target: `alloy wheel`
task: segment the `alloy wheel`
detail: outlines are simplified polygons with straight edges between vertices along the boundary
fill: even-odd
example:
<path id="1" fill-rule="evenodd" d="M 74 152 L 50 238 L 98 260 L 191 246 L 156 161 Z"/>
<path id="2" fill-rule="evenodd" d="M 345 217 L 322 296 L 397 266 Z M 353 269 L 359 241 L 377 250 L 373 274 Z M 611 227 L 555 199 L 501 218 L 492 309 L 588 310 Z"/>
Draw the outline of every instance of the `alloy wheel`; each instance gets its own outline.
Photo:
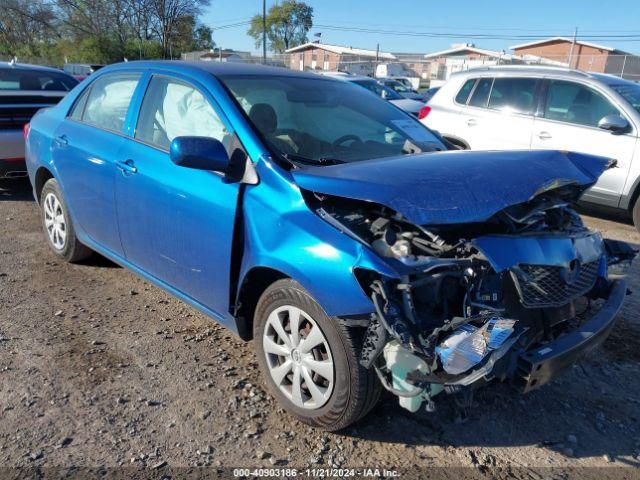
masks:
<path id="1" fill-rule="evenodd" d="M 306 312 L 295 306 L 287 305 L 278 308 L 271 312 L 266 322 L 262 340 L 268 368 L 272 379 L 283 394 L 297 407 L 307 409 L 319 409 L 330 399 L 333 390 L 335 368 L 327 339 L 318 325 Z"/>
<path id="2" fill-rule="evenodd" d="M 54 193 L 48 193 L 45 198 L 43 206 L 45 227 L 50 241 L 56 250 L 63 250 L 66 244 L 67 232 L 67 228 L 65 216 L 62 204 Z"/>

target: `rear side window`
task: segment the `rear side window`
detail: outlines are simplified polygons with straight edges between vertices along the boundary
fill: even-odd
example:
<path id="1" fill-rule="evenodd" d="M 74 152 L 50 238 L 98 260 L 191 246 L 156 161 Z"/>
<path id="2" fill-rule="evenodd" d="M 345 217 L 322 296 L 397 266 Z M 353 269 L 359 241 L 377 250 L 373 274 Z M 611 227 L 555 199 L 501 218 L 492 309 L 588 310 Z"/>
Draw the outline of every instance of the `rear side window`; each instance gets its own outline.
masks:
<path id="1" fill-rule="evenodd" d="M 204 136 L 214 138 L 224 143 L 228 134 L 223 123 L 209 102 L 195 87 L 174 79 L 163 77 L 153 77 L 144 97 L 136 130 L 135 138 L 165 150 L 169 149 L 171 141 L 177 136 Z"/>
<path id="2" fill-rule="evenodd" d="M 456 96 L 455 99 L 456 102 L 462 104 L 466 104 L 470 93 L 477 79 L 471 79 L 464 83 L 464 84 Z"/>
<path id="3" fill-rule="evenodd" d="M 595 127 L 602 118 L 609 115 L 621 113 L 604 96 L 587 86 L 572 82 L 564 81 L 550 81 L 544 113 L 544 118 L 570 123 Z"/>
<path id="4" fill-rule="evenodd" d="M 76 80 L 62 73 L 36 70 L 28 70 L 9 68 L 7 69 L 0 69 L 0 91 L 60 91 L 65 92 L 69 91 L 79 83 Z"/>
<path id="5" fill-rule="evenodd" d="M 534 110 L 534 106 L 536 79 L 530 78 L 495 78 L 489 101 L 489 108 L 506 112 L 510 112 L 526 114 L 532 114 Z"/>
<path id="6" fill-rule="evenodd" d="M 86 123 L 108 130 L 118 132 L 122 132 L 127 112 L 134 92 L 140 78 L 140 74 L 113 74 L 103 76 L 94 82 L 88 95 L 82 119 Z"/>
<path id="7" fill-rule="evenodd" d="M 470 100 L 469 103 L 470 106 L 481 107 L 486 107 L 489 97 L 493 80 L 492 78 L 481 78 L 478 82 Z"/>
<path id="8" fill-rule="evenodd" d="M 69 115 L 70 118 L 77 121 L 81 121 L 87 101 L 88 96 L 91 89 L 89 88 L 82 92 L 80 97 L 75 103 Z"/>

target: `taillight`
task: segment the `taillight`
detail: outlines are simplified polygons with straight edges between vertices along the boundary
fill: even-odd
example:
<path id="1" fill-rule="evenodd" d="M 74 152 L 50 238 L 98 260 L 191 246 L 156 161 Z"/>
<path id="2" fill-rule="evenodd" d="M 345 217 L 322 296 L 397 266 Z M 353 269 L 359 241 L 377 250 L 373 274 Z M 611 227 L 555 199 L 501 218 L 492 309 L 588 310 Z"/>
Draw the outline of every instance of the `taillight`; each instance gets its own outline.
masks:
<path id="1" fill-rule="evenodd" d="M 423 119 L 428 116 L 431 111 L 432 110 L 430 106 L 426 105 L 419 110 L 418 118 L 421 119 Z"/>
<path id="2" fill-rule="evenodd" d="M 27 139 L 30 131 L 30 123 L 26 123 L 23 127 L 23 136 L 25 140 Z"/>

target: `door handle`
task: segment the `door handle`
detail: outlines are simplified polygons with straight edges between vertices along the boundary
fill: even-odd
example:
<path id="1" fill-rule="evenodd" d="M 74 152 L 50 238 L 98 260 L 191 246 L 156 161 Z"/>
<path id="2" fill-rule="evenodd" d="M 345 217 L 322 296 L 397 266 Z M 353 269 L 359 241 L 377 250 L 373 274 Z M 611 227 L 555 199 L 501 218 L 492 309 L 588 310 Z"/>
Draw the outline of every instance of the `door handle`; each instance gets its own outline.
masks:
<path id="1" fill-rule="evenodd" d="M 475 119 L 471 118 L 470 118 L 466 120 L 466 122 L 467 126 L 471 127 L 476 125 L 477 123 Z"/>
<path id="2" fill-rule="evenodd" d="M 116 167 L 124 174 L 134 174 L 138 172 L 137 168 L 134 163 L 133 160 L 129 159 L 125 161 L 117 161 L 116 163 Z"/>
<path id="3" fill-rule="evenodd" d="M 61 135 L 56 137 L 55 138 L 55 143 L 59 146 L 64 147 L 68 146 L 68 137 L 64 134 Z"/>
<path id="4" fill-rule="evenodd" d="M 537 137 L 542 140 L 547 140 L 552 138 L 551 134 L 545 131 L 544 131 L 537 133 Z"/>

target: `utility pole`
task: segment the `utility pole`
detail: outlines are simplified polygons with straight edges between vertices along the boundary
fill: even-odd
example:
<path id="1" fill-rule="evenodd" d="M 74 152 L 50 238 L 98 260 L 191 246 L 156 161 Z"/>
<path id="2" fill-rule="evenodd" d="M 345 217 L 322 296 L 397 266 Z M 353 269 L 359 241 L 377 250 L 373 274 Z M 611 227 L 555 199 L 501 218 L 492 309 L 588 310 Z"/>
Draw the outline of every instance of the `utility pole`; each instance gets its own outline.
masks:
<path id="1" fill-rule="evenodd" d="M 573 58 L 574 49 L 576 44 L 578 31 L 578 30 L 577 26 L 574 31 L 574 34 L 570 51 L 569 56 L 569 68 L 572 68 Z"/>
<path id="2" fill-rule="evenodd" d="M 262 34 L 263 50 L 263 64 L 266 64 L 266 0 L 263 0 L 263 9 L 262 22 L 263 30 Z"/>

